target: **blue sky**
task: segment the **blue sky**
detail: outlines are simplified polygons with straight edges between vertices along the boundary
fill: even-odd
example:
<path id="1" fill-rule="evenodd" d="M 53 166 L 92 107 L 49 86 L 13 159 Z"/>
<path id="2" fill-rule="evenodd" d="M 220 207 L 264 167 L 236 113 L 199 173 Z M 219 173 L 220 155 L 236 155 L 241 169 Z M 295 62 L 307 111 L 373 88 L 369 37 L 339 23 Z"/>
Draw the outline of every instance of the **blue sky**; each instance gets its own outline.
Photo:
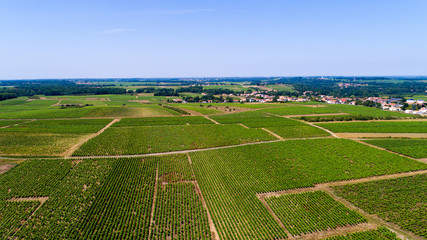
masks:
<path id="1" fill-rule="evenodd" d="M 75 0 L 71 1 L 31 0 L 0 0 L 0 79 L 43 78 L 77 78 L 132 77 L 186 77 L 271 76 L 342 75 L 427 75 L 427 0 L 355 0 L 351 1 L 313 0 L 215 0 L 191 0 L 121 1 Z"/>

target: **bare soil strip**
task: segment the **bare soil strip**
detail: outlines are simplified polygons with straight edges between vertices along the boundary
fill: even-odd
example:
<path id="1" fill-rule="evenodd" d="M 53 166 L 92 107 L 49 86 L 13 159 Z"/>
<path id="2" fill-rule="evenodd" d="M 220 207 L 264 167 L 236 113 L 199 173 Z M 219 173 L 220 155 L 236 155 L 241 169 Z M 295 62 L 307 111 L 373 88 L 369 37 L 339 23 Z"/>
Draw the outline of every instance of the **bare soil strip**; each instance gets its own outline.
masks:
<path id="1" fill-rule="evenodd" d="M 401 239 L 422 240 L 426 239 L 424 238 L 416 235 L 411 232 L 407 231 L 403 229 L 399 226 L 393 223 L 384 221 L 384 220 L 373 214 L 369 214 L 363 210 L 355 206 L 351 203 L 345 199 L 336 195 L 332 189 L 328 187 L 322 189 L 331 196 L 335 200 L 341 203 L 351 210 L 357 211 L 357 212 L 368 220 L 368 223 L 374 224 L 380 226 L 384 226 L 395 232 L 397 236 Z"/>
<path id="2" fill-rule="evenodd" d="M 292 115 L 284 115 L 284 117 L 307 117 L 324 116 L 328 116 L 345 115 L 350 115 L 347 113 L 325 113 L 323 114 L 308 114 Z"/>
<path id="3" fill-rule="evenodd" d="M 284 140 L 284 138 L 277 134 L 265 128 L 260 128 L 263 130 L 267 132 L 271 135 L 279 139 L 280 140 Z"/>
<path id="4" fill-rule="evenodd" d="M 420 162 L 427 163 L 427 158 L 419 159 L 415 158 L 399 153 L 383 148 L 360 140 L 361 139 L 350 139 L 360 143 L 377 149 L 389 152 L 395 154 L 412 159 Z"/>
<path id="5" fill-rule="evenodd" d="M 289 239 L 310 240 L 324 239 L 325 238 L 341 235 L 357 232 L 375 229 L 379 226 L 377 224 L 369 223 L 363 223 L 361 224 L 355 225 L 353 226 L 339 227 L 335 229 L 317 232 L 304 235 L 300 236 L 290 237 Z"/>
<path id="6" fill-rule="evenodd" d="M 237 124 L 245 128 L 249 129 L 250 128 L 245 125 L 241 123 L 239 123 Z"/>
<path id="7" fill-rule="evenodd" d="M 220 123 L 216 121 L 205 115 L 203 115 L 205 118 L 215 123 L 216 124 L 220 124 Z"/>
<path id="8" fill-rule="evenodd" d="M 343 138 L 386 138 L 390 137 L 395 138 L 427 138 L 427 133 L 350 133 L 345 132 L 341 133 L 335 133 L 338 137 Z"/>
<path id="9" fill-rule="evenodd" d="M 1 127 L 0 128 L 0 129 L 7 128 L 15 126 L 22 124 L 32 122 L 36 120 L 33 119 L 28 121 L 27 121 L 14 124 Z"/>
<path id="10" fill-rule="evenodd" d="M 31 201 L 39 201 L 40 203 L 39 205 L 32 213 L 27 219 L 21 221 L 21 224 L 19 228 L 14 231 L 14 233 L 15 233 L 21 230 L 22 226 L 26 224 L 35 214 L 43 205 L 49 198 L 50 197 L 30 197 L 26 198 L 13 198 L 6 201 L 12 202 L 16 202 Z"/>
<path id="11" fill-rule="evenodd" d="M 310 122 L 308 122 L 301 120 L 297 119 L 293 119 L 312 126 L 318 128 L 327 132 L 335 138 L 341 138 L 338 136 L 333 132 L 327 129 L 316 125 Z M 290 118 L 285 116 L 281 116 L 282 117 L 287 118 L 291 119 Z M 278 116 L 280 115 L 275 115 Z"/>
<path id="12" fill-rule="evenodd" d="M 29 197 L 25 198 L 12 198 L 6 201 L 12 202 L 16 202 L 33 201 L 38 201 L 43 204 L 45 202 L 50 198 L 48 197 Z"/>
<path id="13" fill-rule="evenodd" d="M 195 190 L 199 197 L 201 201 L 204 208 L 206 209 L 207 213 L 208 221 L 210 229 L 212 239 L 214 240 L 218 240 L 220 239 L 217 231 L 212 218 L 210 212 L 208 208 L 205 200 L 198 184 L 193 168 L 191 167 L 192 172 L 195 179 L 193 182 L 195 186 Z M 192 162 L 190 157 L 188 153 L 187 154 L 189 163 L 192 164 Z"/>
<path id="14" fill-rule="evenodd" d="M 154 224 L 154 216 L 156 200 L 157 195 L 158 181 L 159 181 L 158 174 L 158 165 L 157 163 L 156 172 L 155 183 L 153 199 L 152 204 L 150 219 L 149 235 L 148 236 L 150 240 L 151 238 L 152 227 Z"/>
<path id="15" fill-rule="evenodd" d="M 418 171 L 408 172 L 386 175 L 376 176 L 364 178 L 347 180 L 342 181 L 332 182 L 317 184 L 313 187 L 302 188 L 292 189 L 274 192 L 270 192 L 257 194 L 258 198 L 266 198 L 274 196 L 279 196 L 287 194 L 300 193 L 314 191 L 323 190 L 328 187 L 337 186 L 341 186 L 345 185 L 361 183 L 375 181 L 405 177 L 423 174 L 427 174 L 427 170 L 420 170 Z"/>
<path id="16" fill-rule="evenodd" d="M 279 225 L 286 233 L 288 235 L 289 239 L 292 239 L 292 234 L 288 231 L 284 225 L 271 208 L 265 201 L 265 198 L 258 195 L 257 197 L 266 208 L 268 212 L 272 215 L 275 220 Z"/>
<path id="17" fill-rule="evenodd" d="M 280 140 L 261 141 L 259 142 L 245 143 L 241 144 L 224 146 L 207 148 L 201 149 L 194 149 L 178 151 L 163 152 L 157 153 L 140 154 L 122 155 L 115 155 L 93 156 L 73 156 L 67 158 L 71 159 L 83 159 L 104 158 L 130 158 L 137 157 L 158 156 L 176 154 L 184 154 L 193 152 L 204 151 L 220 149 L 237 147 L 241 146 L 252 145 L 268 143 L 271 143 L 283 141 L 302 140 L 315 139 L 322 139 L 331 138 L 331 136 L 327 136 L 325 137 L 321 137 L 299 138 L 295 138 Z"/>
<path id="18" fill-rule="evenodd" d="M 412 239 L 421 240 L 425 238 L 417 236 L 412 233 L 405 230 L 393 223 L 386 222 L 375 215 L 372 215 L 367 213 L 346 200 L 336 195 L 331 187 L 375 181 L 418 175 L 419 174 L 427 174 L 427 170 L 421 170 L 419 171 L 409 172 L 387 175 L 378 176 L 335 182 L 317 184 L 313 187 L 293 189 L 275 192 L 257 194 L 257 196 L 270 213 L 276 220 L 281 227 L 284 228 L 283 224 L 280 221 L 265 201 L 265 198 L 276 196 L 313 191 L 323 191 L 327 193 L 335 200 L 341 203 L 351 210 L 356 211 L 368 220 L 368 224 L 361 224 L 354 226 L 345 227 L 299 236 L 294 236 L 288 239 L 316 239 L 344 234 L 354 232 L 367 230 L 375 228 L 379 226 L 386 226 L 398 235 L 399 238 L 404 239 Z M 292 236 L 292 235 L 287 232 L 288 236 Z"/>
<path id="19" fill-rule="evenodd" d="M 14 167 L 16 165 L 10 164 L 3 164 L 5 165 L 0 165 L 0 175 L 6 172 L 10 169 Z"/>
<path id="20" fill-rule="evenodd" d="M 108 124 L 103 128 L 96 133 L 93 134 L 83 139 L 79 142 L 66 151 L 62 154 L 65 158 L 67 158 L 71 157 L 74 152 L 85 143 L 91 139 L 99 135 L 108 128 L 115 123 L 121 120 L 119 119 L 121 118 L 116 118 Z"/>

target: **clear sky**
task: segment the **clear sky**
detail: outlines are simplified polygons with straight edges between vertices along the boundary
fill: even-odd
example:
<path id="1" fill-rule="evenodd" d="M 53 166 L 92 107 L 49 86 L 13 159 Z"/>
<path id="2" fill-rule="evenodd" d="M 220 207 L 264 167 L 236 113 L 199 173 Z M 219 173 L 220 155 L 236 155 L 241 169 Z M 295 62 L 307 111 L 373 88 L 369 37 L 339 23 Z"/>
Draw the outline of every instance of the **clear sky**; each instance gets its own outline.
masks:
<path id="1" fill-rule="evenodd" d="M 427 0 L 421 0 L 236 0 L 155 0 L 151 1 L 65 0 L 0 0 L 0 79 L 43 78 L 172 77 L 277 76 L 332 75 L 427 75 Z"/>

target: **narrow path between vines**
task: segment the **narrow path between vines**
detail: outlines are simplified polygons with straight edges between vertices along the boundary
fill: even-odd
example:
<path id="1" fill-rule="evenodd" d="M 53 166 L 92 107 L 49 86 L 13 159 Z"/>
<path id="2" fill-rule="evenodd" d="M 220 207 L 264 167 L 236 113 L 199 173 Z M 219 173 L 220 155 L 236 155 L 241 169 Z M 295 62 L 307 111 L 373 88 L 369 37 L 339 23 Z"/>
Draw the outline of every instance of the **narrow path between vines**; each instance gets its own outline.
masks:
<path id="1" fill-rule="evenodd" d="M 193 182 L 195 186 L 195 189 L 196 193 L 199 197 L 202 203 L 202 206 L 206 209 L 207 213 L 208 221 L 212 239 L 215 240 L 220 240 L 219 235 L 217 231 L 212 218 L 209 210 L 205 200 L 198 184 L 196 176 L 192 167 L 193 166 L 190 166 L 191 168 L 192 173 L 195 179 Z M 193 165 L 192 164 L 191 158 L 187 152 L 187 157 L 190 165 Z"/>
<path id="2" fill-rule="evenodd" d="M 103 128 L 97 132 L 83 139 L 66 151 L 62 154 L 65 158 L 67 158 L 71 157 L 73 153 L 85 143 L 91 139 L 99 135 L 112 125 L 117 122 L 121 120 L 120 118 L 116 118 L 108 124 Z"/>
<path id="3" fill-rule="evenodd" d="M 291 237 L 288 239 L 316 239 L 340 235 L 347 233 L 367 230 L 375 228 L 379 226 L 385 226 L 397 234 L 400 239 L 411 239 L 422 240 L 423 238 L 403 229 L 399 226 L 393 223 L 387 222 L 375 215 L 366 213 L 365 211 L 355 206 L 351 203 L 343 198 L 338 196 L 331 187 L 375 181 L 398 178 L 412 176 L 422 174 L 427 174 L 427 170 L 421 170 L 417 171 L 385 175 L 340 181 L 317 184 L 313 187 L 302 188 L 257 194 L 258 198 L 277 222 L 286 232 Z M 273 196 L 277 196 L 307 192 L 311 192 L 313 191 L 323 191 L 327 193 L 335 200 L 341 203 L 351 210 L 353 210 L 357 212 L 368 220 L 368 224 L 360 224 L 349 227 L 343 227 L 335 229 L 302 235 L 303 236 L 292 236 L 286 229 L 266 202 L 265 199 Z"/>

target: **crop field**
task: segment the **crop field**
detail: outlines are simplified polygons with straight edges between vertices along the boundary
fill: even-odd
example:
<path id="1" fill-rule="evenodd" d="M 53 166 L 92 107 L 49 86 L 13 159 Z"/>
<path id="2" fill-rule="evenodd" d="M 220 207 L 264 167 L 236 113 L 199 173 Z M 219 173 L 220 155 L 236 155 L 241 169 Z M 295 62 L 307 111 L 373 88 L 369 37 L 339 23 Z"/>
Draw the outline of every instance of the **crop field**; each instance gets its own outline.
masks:
<path id="1" fill-rule="evenodd" d="M 186 104 L 179 104 L 181 105 L 176 105 L 177 107 L 190 110 L 195 111 L 202 114 L 212 114 L 223 113 L 223 111 L 218 110 L 214 108 L 197 106 L 189 106 Z"/>
<path id="2" fill-rule="evenodd" d="M 76 161 L 68 160 L 40 160 L 36 159 L 25 162 L 0 176 L 0 206 L 2 206 L 0 214 L 0 233 L 2 238 L 27 238 L 38 239 L 47 238 L 51 239 L 64 238 L 84 239 L 105 238 L 133 238 L 146 239 L 151 231 L 151 237 L 155 239 L 164 239 L 172 236 L 187 239 L 210 239 L 210 233 L 206 212 L 195 189 L 195 185 L 191 182 L 194 178 L 186 155 L 171 155 L 159 157 L 80 160 Z M 16 202 L 7 200 L 15 198 L 29 198 L 33 199 Z M 156 184 L 158 186 L 157 201 L 153 202 Z M 44 203 L 38 202 L 37 198 L 48 198 Z M 155 205 L 153 216 L 151 211 Z M 159 177 L 155 178 L 157 170 Z M 151 224 L 151 215 L 154 220 Z"/>
<path id="3" fill-rule="evenodd" d="M 383 139 L 379 140 L 365 140 L 365 142 L 399 153 L 405 155 L 415 158 L 427 158 L 427 139 Z"/>
<path id="4" fill-rule="evenodd" d="M 118 127 L 139 126 L 144 126 L 165 125 L 184 125 L 189 124 L 187 125 L 200 124 L 213 124 L 213 122 L 209 120 L 204 117 L 198 116 L 184 116 L 182 117 L 162 117 L 140 118 L 127 118 L 123 119 L 119 122 L 114 124 L 114 127 Z"/>
<path id="5" fill-rule="evenodd" d="M 331 109 L 325 106 L 327 105 L 316 105 L 317 107 L 302 105 L 298 106 L 294 105 L 288 105 L 290 106 L 286 106 L 277 108 L 272 108 L 261 110 L 264 112 L 270 113 L 283 116 L 286 115 L 297 115 L 316 114 L 320 114 L 337 113 L 340 111 L 332 109 Z"/>
<path id="6" fill-rule="evenodd" d="M 292 119 L 280 117 L 268 114 L 263 112 L 257 111 L 248 111 L 250 112 L 236 113 L 224 115 L 219 115 L 211 116 L 211 118 L 221 123 L 226 124 L 240 123 L 248 127 L 253 128 L 265 128 L 275 133 L 284 138 L 294 138 L 317 137 L 324 137 L 330 134 L 320 129 Z"/>
<path id="7" fill-rule="evenodd" d="M 388 180 L 384 180 L 344 186 L 340 187 L 334 187 L 335 192 L 360 208 L 371 214 L 375 214 L 386 221 L 395 223 L 404 229 L 410 231 L 419 236 L 427 237 L 427 220 L 425 214 L 427 210 L 427 174 L 413 176 Z"/>
<path id="8" fill-rule="evenodd" d="M 367 107 L 363 106 L 356 106 L 341 104 L 328 104 L 327 107 L 328 108 L 335 111 L 346 113 L 353 115 L 358 115 L 376 117 L 413 117 L 414 115 L 402 113 L 403 112 L 398 112 L 386 111 L 376 108 Z"/>
<path id="9" fill-rule="evenodd" d="M 274 140 L 277 139 L 261 129 L 247 129 L 238 125 L 214 125 L 210 125 L 170 126 L 172 125 L 158 126 L 114 127 L 108 129 L 98 136 L 85 143 L 81 148 L 74 153 L 75 156 L 85 156 L 124 155 L 174 151 L 232 145 L 262 141 Z"/>
<path id="10" fill-rule="evenodd" d="M 111 122 L 111 119 L 78 119 L 74 120 L 43 120 L 31 121 L 7 128 L 0 129 L 0 155 L 28 155 L 43 156 L 60 155 L 72 146 L 90 134 L 98 131 Z"/>
<path id="11" fill-rule="evenodd" d="M 294 236 L 330 229 L 334 229 L 338 227 L 348 226 L 366 222 L 366 219 L 354 211 L 352 211 L 340 203 L 336 202 L 332 197 L 321 191 L 290 194 L 274 197 L 267 198 L 266 201 L 279 218 L 284 224 L 286 229 Z"/>
<path id="12" fill-rule="evenodd" d="M 340 236 L 338 236 L 327 238 L 327 240 L 372 240 L 396 240 L 400 239 L 396 236 L 397 235 L 384 227 L 377 228 L 379 229 L 365 231 L 348 234 Z"/>
<path id="13" fill-rule="evenodd" d="M 392 121 L 388 122 L 380 121 L 372 121 L 370 122 L 347 122 L 325 123 L 317 123 L 316 125 L 323 127 L 332 131 L 333 132 L 361 132 L 384 133 L 427 133 L 427 121 Z"/>
<path id="14" fill-rule="evenodd" d="M 387 152 L 378 150 L 349 140 L 339 139 L 317 139 L 315 140 L 296 140 L 223 149 L 195 152 L 190 153 L 196 177 L 206 201 L 221 239 L 272 239 L 283 238 L 287 235 L 268 212 L 256 196 L 257 193 L 262 193 L 304 187 L 311 187 L 316 183 L 329 182 L 410 171 L 427 168 L 427 165 L 410 159 Z"/>

